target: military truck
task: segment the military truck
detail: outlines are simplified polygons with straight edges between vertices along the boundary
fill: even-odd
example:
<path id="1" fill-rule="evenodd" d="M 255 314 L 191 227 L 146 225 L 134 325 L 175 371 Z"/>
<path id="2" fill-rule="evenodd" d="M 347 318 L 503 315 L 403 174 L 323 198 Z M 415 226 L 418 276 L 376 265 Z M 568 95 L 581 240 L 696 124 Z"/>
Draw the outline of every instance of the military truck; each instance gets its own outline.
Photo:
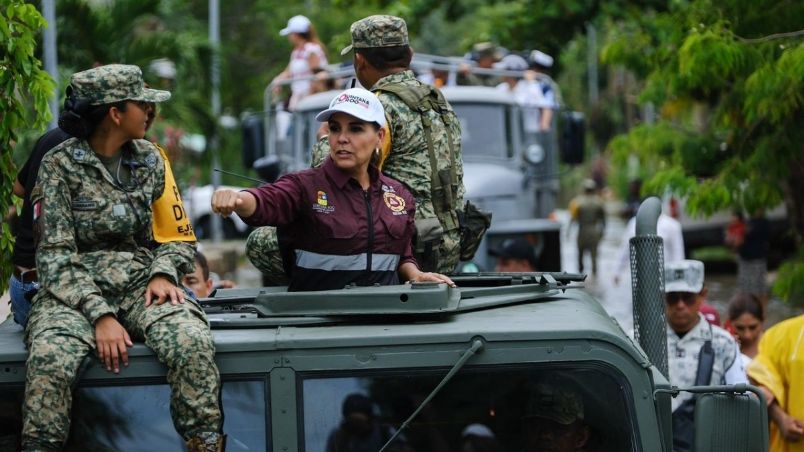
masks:
<path id="1" fill-rule="evenodd" d="M 459 451 L 466 426 L 483 424 L 504 451 L 528 451 L 548 441 L 531 422 L 548 411 L 570 413 L 589 429 L 584 451 L 665 452 L 672 451 L 670 398 L 679 392 L 667 382 L 665 358 L 655 354 L 665 336 L 661 288 L 660 239 L 654 233 L 659 210 L 638 225 L 632 269 L 643 272 L 635 279 L 638 345 L 583 288 L 584 275 L 563 273 L 484 273 L 455 276 L 458 288 L 433 283 L 376 287 L 352 287 L 324 292 L 288 293 L 283 287 L 219 290 L 212 298 L 201 300 L 211 322 L 222 381 L 222 400 L 229 451 L 322 452 L 341 429 L 343 417 L 357 408 L 346 400 L 355 394 L 363 395 L 363 424 L 388 434 L 378 437 L 390 450 L 427 451 Z M 184 448 L 170 421 L 166 369 L 142 343 L 130 348 L 130 365 L 118 375 L 106 372 L 95 357 L 87 357 L 75 393 L 69 450 L 178 451 Z M 683 388 L 701 394 L 696 409 L 696 451 L 767 451 L 767 417 L 757 388 L 738 386 Z M 26 356 L 21 329 L 7 319 L 0 327 L 0 450 L 13 450 L 19 438 Z M 541 391 L 546 384 L 574 394 L 571 406 Z"/>
<path id="2" fill-rule="evenodd" d="M 507 238 L 524 234 L 532 244 L 537 255 L 537 269 L 543 271 L 561 271 L 560 224 L 549 216 L 555 209 L 558 191 L 559 161 L 578 163 L 583 160 L 583 116 L 574 111 L 563 115 L 561 141 L 565 144 L 560 154 L 557 121 L 553 121 L 553 129 L 544 133 L 529 132 L 524 125 L 527 110 L 519 106 L 509 93 L 488 87 L 472 86 L 450 86 L 441 90 L 455 111 L 462 125 L 462 146 L 466 197 L 480 208 L 493 214 L 491 227 L 475 256 L 473 263 L 482 270 L 494 269 L 494 261 L 487 252 Z M 274 108 L 274 83 L 265 88 L 265 114 L 248 118 L 244 123 L 244 165 L 276 175 L 309 167 L 312 149 L 320 124 L 315 119 L 315 115 L 326 108 L 339 90 L 311 95 L 302 99 L 292 114 Z M 414 69 L 456 71 L 460 60 L 416 54 L 412 63 Z M 475 68 L 474 72 L 522 77 L 524 72 Z M 353 68 L 339 68 L 331 70 L 332 77 L 349 78 L 354 76 Z"/>

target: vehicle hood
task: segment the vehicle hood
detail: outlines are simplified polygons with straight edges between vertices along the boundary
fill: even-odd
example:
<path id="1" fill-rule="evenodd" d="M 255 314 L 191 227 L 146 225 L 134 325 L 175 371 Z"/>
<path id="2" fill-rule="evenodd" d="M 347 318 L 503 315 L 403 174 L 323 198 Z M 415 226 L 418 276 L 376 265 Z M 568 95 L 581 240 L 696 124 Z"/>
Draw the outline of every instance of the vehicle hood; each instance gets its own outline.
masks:
<path id="1" fill-rule="evenodd" d="M 466 191 L 466 197 L 472 199 L 477 199 L 493 197 L 502 197 L 515 196 L 522 192 L 523 188 L 523 173 L 518 169 L 513 169 L 502 165 L 491 163 L 471 163 L 463 162 L 464 176 L 463 180 Z"/>

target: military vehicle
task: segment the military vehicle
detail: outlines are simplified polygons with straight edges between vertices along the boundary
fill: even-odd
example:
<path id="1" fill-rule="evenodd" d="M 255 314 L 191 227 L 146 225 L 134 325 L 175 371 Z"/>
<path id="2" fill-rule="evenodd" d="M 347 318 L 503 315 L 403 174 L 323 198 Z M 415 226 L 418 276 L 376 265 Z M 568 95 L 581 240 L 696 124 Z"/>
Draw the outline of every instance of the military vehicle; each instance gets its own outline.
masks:
<path id="1" fill-rule="evenodd" d="M 441 90 L 455 111 L 462 125 L 462 148 L 466 197 L 480 208 L 493 214 L 491 227 L 472 262 L 481 270 L 494 269 L 494 259 L 487 253 L 508 238 L 524 234 L 534 246 L 539 271 L 561 271 L 560 224 L 549 216 L 554 211 L 558 192 L 559 160 L 578 164 L 583 158 L 583 116 L 576 112 L 568 112 L 561 123 L 564 146 L 560 154 L 557 120 L 549 132 L 533 132 L 525 119 L 539 118 L 537 110 L 520 107 L 511 94 L 494 88 L 475 86 L 448 86 Z M 244 165 L 277 175 L 310 167 L 312 149 L 320 123 L 315 120 L 315 115 L 326 108 L 339 90 L 313 94 L 302 99 L 292 114 L 274 108 L 274 83 L 265 89 L 265 115 L 248 118 L 244 123 Z M 412 63 L 413 68 L 420 71 L 438 69 L 455 72 L 463 60 L 416 54 Z M 525 72 L 474 68 L 473 72 L 522 77 Z M 353 68 L 332 68 L 331 77 L 350 78 L 354 76 Z"/>
<path id="2" fill-rule="evenodd" d="M 638 343 L 631 339 L 582 287 L 583 275 L 560 273 L 485 273 L 455 276 L 459 287 L 454 289 L 438 283 L 375 287 L 351 287 L 325 292 L 289 293 L 283 288 L 219 290 L 212 298 L 202 300 L 211 322 L 223 386 L 222 397 L 229 451 L 323 452 L 328 443 L 351 431 L 354 413 L 363 432 L 371 432 L 376 450 L 461 451 L 462 432 L 470 425 L 483 424 L 504 451 L 529 451 L 548 442 L 549 428 L 532 422 L 557 411 L 588 427 L 586 451 L 672 451 L 670 398 L 680 390 L 668 384 L 661 276 L 660 239 L 654 234 L 659 200 L 653 209 L 640 214 L 631 267 L 640 273 L 634 288 Z M 166 369 L 142 343 L 130 348 L 130 365 L 117 375 L 106 372 L 95 357 L 88 357 L 75 391 L 70 450 L 179 451 L 184 447 L 170 423 Z M 744 386 L 683 388 L 701 394 L 696 409 L 696 451 L 767 451 L 767 416 L 758 389 Z M 19 438 L 26 356 L 21 329 L 7 319 L 0 327 L 0 450 L 13 450 Z"/>

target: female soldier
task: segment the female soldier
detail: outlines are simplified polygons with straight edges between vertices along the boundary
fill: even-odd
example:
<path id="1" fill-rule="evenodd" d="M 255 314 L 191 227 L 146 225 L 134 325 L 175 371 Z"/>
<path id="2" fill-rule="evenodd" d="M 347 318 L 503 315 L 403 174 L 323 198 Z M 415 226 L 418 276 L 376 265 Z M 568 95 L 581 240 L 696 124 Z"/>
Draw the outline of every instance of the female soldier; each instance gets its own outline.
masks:
<path id="1" fill-rule="evenodd" d="M 128 365 L 127 347 L 132 345 L 131 338 L 142 339 L 168 368 L 167 379 L 171 387 L 171 412 L 176 429 L 187 442 L 189 450 L 222 450 L 221 417 L 218 398 L 220 383 L 209 326 L 201 309 L 186 298 L 177 285 L 179 275 L 193 271 L 194 236 L 186 224 L 167 221 L 175 208 L 184 211 L 165 156 L 150 142 L 143 140 L 150 102 L 166 101 L 171 93 L 144 88 L 140 68 L 128 65 L 108 65 L 73 74 L 59 125 L 74 136 L 45 155 L 32 196 L 38 245 L 36 262 L 42 288 L 35 298 L 25 335 L 29 351 L 24 409 L 23 450 L 61 449 L 69 431 L 73 385 L 84 357 L 94 348 L 106 369 L 118 374 L 121 364 Z"/>
<path id="2" fill-rule="evenodd" d="M 454 285 L 450 279 L 440 274 L 420 272 L 412 256 L 411 241 L 414 231 L 414 200 L 402 184 L 384 175 L 371 163 L 384 136 L 385 115 L 382 105 L 374 94 L 358 87 L 345 91 L 334 98 L 328 109 L 318 114 L 316 120 L 329 122 L 330 155 L 321 166 L 283 177 L 274 184 L 244 191 L 220 190 L 213 195 L 212 210 L 226 217 L 234 211 L 248 223 L 254 225 L 274 225 L 283 227 L 295 256 L 288 291 L 339 289 L 347 285 L 398 284 L 400 275 L 406 281 L 436 281 Z"/>

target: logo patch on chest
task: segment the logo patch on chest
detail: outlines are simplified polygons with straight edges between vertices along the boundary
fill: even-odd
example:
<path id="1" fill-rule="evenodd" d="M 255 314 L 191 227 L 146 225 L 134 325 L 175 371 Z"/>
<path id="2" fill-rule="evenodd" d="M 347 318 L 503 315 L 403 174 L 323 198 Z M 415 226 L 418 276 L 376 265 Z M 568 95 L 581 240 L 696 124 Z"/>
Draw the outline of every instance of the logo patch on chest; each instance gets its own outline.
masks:
<path id="1" fill-rule="evenodd" d="M 383 199 L 386 205 L 394 214 L 399 215 L 403 214 L 405 209 L 406 204 L 404 199 L 396 194 L 392 192 L 385 192 L 383 195 Z"/>
<path id="2" fill-rule="evenodd" d="M 313 210 L 317 212 L 322 213 L 328 214 L 334 212 L 335 208 L 334 206 L 329 205 L 329 199 L 327 193 L 321 190 L 318 190 L 316 196 L 316 203 L 312 205 Z"/>

